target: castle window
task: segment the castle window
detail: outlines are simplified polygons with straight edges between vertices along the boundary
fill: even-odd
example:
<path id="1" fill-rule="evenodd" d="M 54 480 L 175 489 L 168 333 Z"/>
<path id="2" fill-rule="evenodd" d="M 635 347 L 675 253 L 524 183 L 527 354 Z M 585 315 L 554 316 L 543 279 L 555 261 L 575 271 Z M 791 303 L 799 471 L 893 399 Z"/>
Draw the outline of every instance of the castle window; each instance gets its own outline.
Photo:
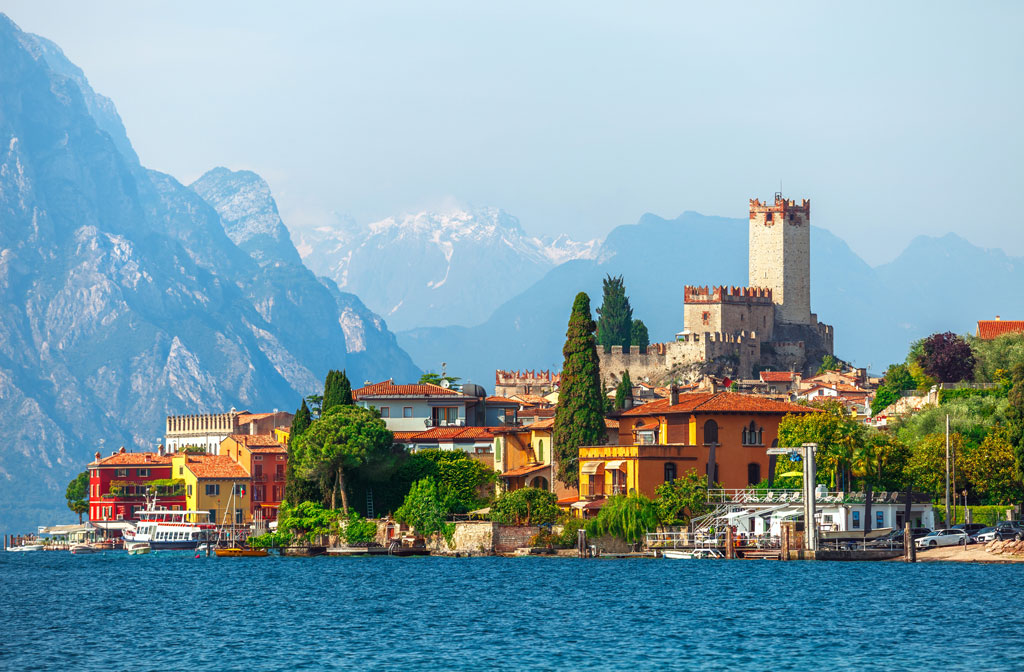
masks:
<path id="1" fill-rule="evenodd" d="M 704 325 L 708 325 L 710 321 L 710 312 L 705 310 L 702 314 L 702 321 Z"/>
<path id="2" fill-rule="evenodd" d="M 752 420 L 748 426 L 743 428 L 742 435 L 742 445 L 762 445 L 763 428 L 758 428 L 753 420 Z"/>
<path id="3" fill-rule="evenodd" d="M 773 220 L 773 213 L 769 211 L 769 212 L 766 213 L 766 221 L 769 222 Z"/>
<path id="4" fill-rule="evenodd" d="M 716 421 L 712 420 L 709 420 L 704 423 L 704 445 L 709 445 L 713 443 L 717 445 L 718 443 L 718 426 Z"/>

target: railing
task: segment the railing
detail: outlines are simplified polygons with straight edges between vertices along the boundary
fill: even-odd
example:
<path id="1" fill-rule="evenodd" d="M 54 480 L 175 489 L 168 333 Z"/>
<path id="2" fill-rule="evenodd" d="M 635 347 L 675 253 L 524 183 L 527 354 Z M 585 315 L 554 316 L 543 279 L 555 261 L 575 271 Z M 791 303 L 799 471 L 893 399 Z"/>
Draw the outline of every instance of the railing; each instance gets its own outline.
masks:
<path id="1" fill-rule="evenodd" d="M 802 504 L 804 499 L 802 490 L 776 488 L 772 489 L 708 489 L 708 501 L 714 503 L 772 505 L 793 504 Z M 866 502 L 866 492 L 816 491 L 815 503 L 830 504 L 862 504 Z M 880 491 L 872 493 L 872 502 L 879 504 L 899 504 L 906 502 L 906 493 L 897 491 Z M 912 493 L 912 501 L 923 500 L 917 493 Z"/>
<path id="2" fill-rule="evenodd" d="M 267 475 L 262 473 L 258 474 L 254 474 L 252 477 L 253 482 L 267 482 Z"/>
<path id="3" fill-rule="evenodd" d="M 275 474 L 274 479 L 275 482 L 285 482 L 286 478 L 285 474 Z"/>

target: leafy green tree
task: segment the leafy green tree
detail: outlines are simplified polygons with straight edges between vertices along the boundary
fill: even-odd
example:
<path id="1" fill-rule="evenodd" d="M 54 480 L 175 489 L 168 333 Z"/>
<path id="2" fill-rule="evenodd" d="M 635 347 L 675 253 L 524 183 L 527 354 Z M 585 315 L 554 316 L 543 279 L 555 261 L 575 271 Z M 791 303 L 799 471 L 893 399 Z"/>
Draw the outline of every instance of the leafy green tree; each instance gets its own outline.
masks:
<path id="1" fill-rule="evenodd" d="M 89 483 L 89 471 L 83 471 L 70 481 L 66 489 L 66 495 L 67 505 L 70 510 L 78 515 L 80 524 L 82 523 L 82 515 L 88 511 L 88 503 L 87 503 Z"/>
<path id="2" fill-rule="evenodd" d="M 444 529 L 445 511 L 439 496 L 436 483 L 433 478 L 429 476 L 414 483 L 401 507 L 395 513 L 395 519 L 412 526 L 419 535 L 428 536 Z"/>
<path id="3" fill-rule="evenodd" d="M 448 375 L 443 376 L 435 372 L 428 372 L 423 374 L 422 374 L 419 380 L 419 384 L 430 384 L 442 386 L 443 381 L 447 381 L 450 387 L 462 378 Z"/>
<path id="4" fill-rule="evenodd" d="M 984 502 L 991 504 L 1014 504 L 1024 501 L 1024 488 L 1015 468 L 1014 450 L 1009 437 L 1009 430 L 1004 426 L 998 425 L 992 429 L 979 446 L 965 449 L 964 462 L 964 474 L 972 485 L 975 492 Z"/>
<path id="5" fill-rule="evenodd" d="M 295 452 L 299 463 L 298 470 L 301 477 L 317 481 L 326 499 L 330 500 L 332 509 L 336 508 L 336 495 L 340 492 L 343 512 L 348 513 L 348 500 L 345 485 L 345 471 L 361 467 L 376 459 L 384 459 L 390 452 L 393 442 L 393 436 L 375 411 L 348 405 L 339 405 L 326 411 L 295 442 Z"/>
<path id="6" fill-rule="evenodd" d="M 625 351 L 629 350 L 631 337 L 632 323 L 632 310 L 625 292 L 624 282 L 622 276 L 613 277 L 609 275 L 603 280 L 603 302 L 601 307 L 596 310 L 599 317 L 597 324 L 597 342 L 604 348 L 605 352 L 610 352 L 611 347 L 617 345 L 622 346 Z"/>
<path id="7" fill-rule="evenodd" d="M 349 513 L 342 528 L 342 534 L 348 544 L 364 543 L 374 541 L 377 531 L 377 526 L 374 522 L 366 520 L 360 516 L 358 512 L 352 509 Z"/>
<path id="8" fill-rule="evenodd" d="M 945 490 L 946 450 L 945 434 L 929 434 L 912 446 L 911 454 L 906 466 L 906 476 L 913 485 L 915 490 L 928 493 L 937 498 L 943 497 Z M 951 468 L 958 474 L 964 474 L 966 468 L 963 436 L 956 432 L 950 433 Z"/>
<path id="9" fill-rule="evenodd" d="M 865 439 L 866 427 L 845 412 L 845 408 L 838 401 L 828 400 L 814 406 L 823 412 L 795 415 L 791 414 L 784 417 L 780 423 L 778 440 L 781 446 L 799 447 L 804 443 L 813 442 L 818 444 L 817 459 L 819 477 L 830 476 L 830 485 L 837 490 L 847 490 L 850 485 L 850 470 L 856 450 L 862 446 Z"/>
<path id="10" fill-rule="evenodd" d="M 485 491 L 491 492 L 497 477 L 497 473 L 463 451 L 430 449 L 417 452 L 407 459 L 403 471 L 412 475 L 410 483 L 428 476 L 433 477 L 445 513 L 464 513 L 478 507 L 486 501 Z"/>
<path id="11" fill-rule="evenodd" d="M 320 417 L 322 411 L 323 395 L 312 394 L 305 397 L 304 401 L 308 402 L 308 409 L 310 410 L 312 419 L 316 419 Z"/>
<path id="12" fill-rule="evenodd" d="M 1014 460 L 1018 479 L 1024 480 L 1024 362 L 1014 365 L 1011 374 L 1013 382 L 1007 397 L 1008 406 L 1006 411 L 1007 421 L 1007 437 L 1013 448 Z"/>
<path id="13" fill-rule="evenodd" d="M 350 382 L 345 371 L 330 370 L 327 375 L 325 383 L 321 414 L 325 414 L 333 408 L 344 405 L 352 405 L 352 390 Z"/>
<path id="14" fill-rule="evenodd" d="M 564 484 L 574 487 L 578 485 L 578 459 L 580 446 L 603 444 L 606 440 L 604 416 L 605 399 L 603 395 L 599 372 L 599 364 L 594 334 L 595 324 L 591 318 L 589 298 L 586 293 L 581 292 L 576 296 L 568 325 L 558 402 L 554 421 L 552 441 L 558 461 L 558 479 Z"/>
<path id="15" fill-rule="evenodd" d="M 295 447 L 296 442 L 312 423 L 312 414 L 304 398 L 301 405 L 294 415 L 289 433 L 284 500 L 292 505 L 296 505 L 303 501 L 321 499 L 321 494 L 317 484 L 300 477 L 296 469 L 298 461 L 296 456 Z"/>
<path id="16" fill-rule="evenodd" d="M 876 489 L 887 490 L 903 490 L 906 486 L 905 469 L 910 457 L 909 447 L 894 435 L 877 431 L 872 431 L 866 434 L 865 440 L 855 448 L 851 468 L 853 476 L 860 479 L 865 486 L 869 484 Z"/>
<path id="17" fill-rule="evenodd" d="M 917 359 L 926 374 L 940 382 L 956 382 L 973 379 L 976 360 L 969 344 L 961 337 L 950 332 L 932 334 L 923 341 L 920 354 Z"/>
<path id="18" fill-rule="evenodd" d="M 1004 334 L 994 339 L 984 340 L 969 336 L 967 340 L 976 359 L 975 374 L 975 382 L 1001 383 L 1006 382 L 1012 384 L 1009 374 L 1017 364 L 1024 364 L 1024 334 Z"/>
<path id="19" fill-rule="evenodd" d="M 903 390 L 915 390 L 918 385 L 906 364 L 893 364 L 888 367 L 882 383 L 879 387 L 871 405 L 872 414 L 877 414 L 900 399 Z"/>
<path id="20" fill-rule="evenodd" d="M 831 371 L 838 371 L 842 370 L 842 362 L 833 355 L 831 354 L 826 354 L 823 358 L 822 362 L 817 371 L 817 374 L 822 374 Z"/>
<path id="21" fill-rule="evenodd" d="M 336 534 L 340 531 L 339 524 L 339 511 L 327 509 L 319 503 L 309 501 L 305 501 L 293 506 L 283 501 L 278 513 L 278 531 L 289 534 L 286 539 L 282 536 L 274 539 L 280 545 L 288 545 L 293 541 L 298 544 L 307 545 L 315 544 L 321 537 Z"/>
<path id="22" fill-rule="evenodd" d="M 648 329 L 642 320 L 638 319 L 634 319 L 631 328 L 630 345 L 639 347 L 641 353 L 646 351 L 650 344 Z"/>
<path id="23" fill-rule="evenodd" d="M 685 474 L 670 481 L 664 482 L 655 488 L 658 520 L 661 525 L 687 525 L 691 519 L 708 512 L 712 509 L 707 500 L 707 478 L 699 474 L 696 469 L 690 469 Z"/>
<path id="24" fill-rule="evenodd" d="M 608 498 L 600 510 L 598 516 L 587 523 L 587 534 L 593 536 L 610 535 L 621 539 L 632 545 L 638 544 L 644 540 L 646 534 L 657 527 L 659 520 L 658 508 L 655 502 L 644 496 L 636 493 L 625 495 L 618 495 Z"/>
<path id="25" fill-rule="evenodd" d="M 516 490 L 506 492 L 499 496 L 491 508 L 491 519 L 496 522 L 513 525 L 540 525 L 554 522 L 558 518 L 557 497 L 553 492 L 536 488 L 521 488 Z"/>
<path id="26" fill-rule="evenodd" d="M 621 410 L 625 408 L 627 399 L 632 398 L 632 384 L 630 378 L 629 371 L 626 370 L 616 390 L 614 405 L 614 410 Z"/>

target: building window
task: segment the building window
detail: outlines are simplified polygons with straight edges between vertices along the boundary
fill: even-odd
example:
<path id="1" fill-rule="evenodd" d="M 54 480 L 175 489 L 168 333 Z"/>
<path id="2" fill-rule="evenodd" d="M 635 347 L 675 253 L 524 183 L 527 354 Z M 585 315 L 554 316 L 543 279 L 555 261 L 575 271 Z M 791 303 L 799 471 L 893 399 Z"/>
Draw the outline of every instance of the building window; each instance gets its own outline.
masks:
<path id="1" fill-rule="evenodd" d="M 432 418 L 435 426 L 442 426 L 451 424 L 455 424 L 457 419 L 459 418 L 458 407 L 434 407 L 432 410 Z"/>
<path id="2" fill-rule="evenodd" d="M 763 428 L 758 428 L 753 420 L 752 420 L 749 426 L 744 428 L 742 434 L 742 441 L 743 445 L 762 445 Z"/>
<path id="3" fill-rule="evenodd" d="M 543 439 L 538 440 L 537 455 L 537 460 L 542 463 L 544 462 L 544 444 Z"/>
<path id="4" fill-rule="evenodd" d="M 880 510 L 876 512 L 876 529 L 884 528 L 884 512 Z"/>
<path id="5" fill-rule="evenodd" d="M 192 498 L 193 494 L 193 488 L 192 484 L 188 484 L 187 487 L 187 496 Z"/>
<path id="6" fill-rule="evenodd" d="M 219 484 L 205 484 L 205 494 L 208 496 L 219 496 Z"/>
<path id="7" fill-rule="evenodd" d="M 716 421 L 712 420 L 709 420 L 704 423 L 704 445 L 718 444 L 718 425 Z"/>
<path id="8" fill-rule="evenodd" d="M 128 475 L 128 469 L 124 468 L 126 469 L 116 469 L 115 472 L 115 477 L 127 477 Z"/>
<path id="9" fill-rule="evenodd" d="M 707 326 L 710 322 L 710 315 L 711 315 L 709 311 L 703 311 L 702 316 L 702 323 Z"/>
<path id="10" fill-rule="evenodd" d="M 494 444 L 495 446 L 495 460 L 500 461 L 501 459 L 502 441 L 499 437 L 498 439 L 496 439 Z"/>
<path id="11" fill-rule="evenodd" d="M 413 416 L 413 408 L 411 407 L 403 407 L 403 418 L 412 418 Z"/>
<path id="12" fill-rule="evenodd" d="M 861 529 L 860 511 L 852 511 L 852 529 Z"/>
<path id="13" fill-rule="evenodd" d="M 218 523 L 217 517 L 217 513 L 216 509 L 211 509 L 208 511 L 209 515 L 209 521 L 213 523 Z"/>
<path id="14" fill-rule="evenodd" d="M 382 407 L 378 410 L 380 410 L 381 418 L 390 418 L 390 407 Z"/>
<path id="15" fill-rule="evenodd" d="M 276 479 L 284 479 L 285 475 L 285 464 L 276 464 Z"/>
<path id="16" fill-rule="evenodd" d="M 655 432 L 653 431 L 646 430 L 637 432 L 637 443 L 643 445 L 653 445 L 655 442 Z"/>
<path id="17" fill-rule="evenodd" d="M 755 485 L 761 482 L 761 468 L 759 463 L 748 463 L 748 485 Z"/>
<path id="18" fill-rule="evenodd" d="M 263 457 L 260 455 L 254 455 L 252 459 L 255 461 L 262 461 Z"/>
<path id="19" fill-rule="evenodd" d="M 667 462 L 664 466 L 664 481 L 671 483 L 676 479 L 677 475 L 677 465 L 673 462 Z"/>
<path id="20" fill-rule="evenodd" d="M 253 501 L 258 502 L 263 502 L 265 499 L 265 486 L 259 485 L 253 487 Z"/>
<path id="21" fill-rule="evenodd" d="M 139 477 L 149 477 L 150 475 L 150 469 L 146 468 L 141 468 L 137 470 L 137 472 Z"/>
<path id="22" fill-rule="evenodd" d="M 243 509 L 235 509 L 235 525 L 239 525 L 243 524 L 244 520 L 243 515 Z"/>

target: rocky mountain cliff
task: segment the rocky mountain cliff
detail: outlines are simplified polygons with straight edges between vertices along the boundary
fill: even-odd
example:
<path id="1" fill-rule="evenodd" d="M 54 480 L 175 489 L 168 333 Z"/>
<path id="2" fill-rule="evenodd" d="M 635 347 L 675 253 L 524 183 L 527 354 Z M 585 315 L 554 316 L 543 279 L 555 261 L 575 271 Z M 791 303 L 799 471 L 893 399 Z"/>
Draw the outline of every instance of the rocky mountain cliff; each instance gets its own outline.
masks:
<path id="1" fill-rule="evenodd" d="M 346 219 L 335 226 L 299 233 L 299 248 L 306 263 L 318 274 L 333 278 L 340 287 L 359 294 L 371 308 L 383 314 L 396 329 L 426 326 L 475 325 L 488 318 L 496 305 L 528 287 L 554 266 L 571 259 L 595 257 L 599 241 L 576 242 L 565 236 L 544 239 L 527 236 L 516 218 L 497 208 L 469 210 L 458 209 L 442 213 L 428 212 L 392 217 L 361 227 Z"/>
<path id="2" fill-rule="evenodd" d="M 0 315 L 0 416 L 5 440 L 0 452 L 0 530 L 30 531 L 37 524 L 72 519 L 63 502 L 64 485 L 98 451 L 152 449 L 161 438 L 166 413 L 221 411 L 229 407 L 265 409 L 296 407 L 301 396 L 317 390 L 328 367 L 346 367 L 353 380 L 415 377 L 419 372 L 382 322 L 355 298 L 318 279 L 303 266 L 283 229 L 265 184 L 252 174 L 212 171 L 189 190 L 169 176 L 141 167 L 111 102 L 93 92 L 83 74 L 52 43 L 24 32 L 0 14 Z"/>
<path id="3" fill-rule="evenodd" d="M 617 227 L 609 235 L 595 259 L 573 261 L 554 268 L 527 290 L 499 305 L 485 322 L 473 327 L 420 328 L 399 332 L 399 342 L 418 362 L 447 361 L 449 372 L 491 386 L 495 368 L 559 368 L 568 315 L 575 293 L 586 290 L 595 309 L 601 303 L 601 278 L 606 274 L 623 274 L 635 317 L 645 320 L 652 341 L 670 340 L 682 329 L 683 285 L 747 285 L 747 220 L 722 218 L 687 212 L 672 221 L 646 214 L 637 224 Z M 1002 251 L 981 249 L 954 235 L 916 238 L 894 262 L 873 269 L 836 236 L 824 229 L 811 227 L 811 306 L 822 322 L 834 325 L 836 355 L 876 371 L 904 358 L 911 341 L 937 331 L 974 332 L 976 320 L 1024 315 L 1024 301 L 1017 289 L 1024 280 L 1024 260 L 1008 257 Z"/>

